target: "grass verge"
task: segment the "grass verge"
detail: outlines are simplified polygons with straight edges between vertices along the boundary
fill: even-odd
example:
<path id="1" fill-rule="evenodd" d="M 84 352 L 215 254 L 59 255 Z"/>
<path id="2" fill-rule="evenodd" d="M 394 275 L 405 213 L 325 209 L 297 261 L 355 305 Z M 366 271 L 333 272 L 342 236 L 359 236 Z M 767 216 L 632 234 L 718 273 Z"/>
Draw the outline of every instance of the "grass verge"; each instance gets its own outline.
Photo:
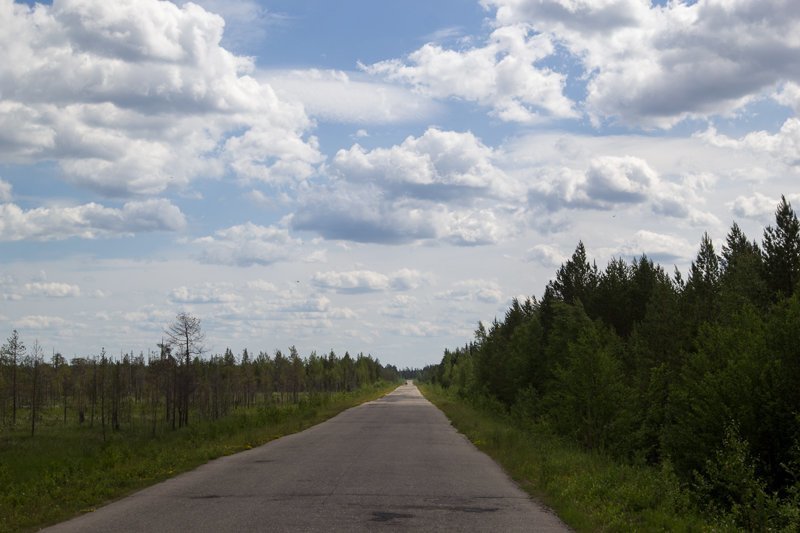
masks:
<path id="1" fill-rule="evenodd" d="M 435 386 L 421 384 L 419 388 L 427 399 L 441 409 L 459 431 L 465 435 L 480 449 L 499 463 L 524 490 L 555 511 L 564 522 L 577 531 L 633 532 L 638 531 L 716 531 L 720 529 L 704 519 L 692 505 L 688 495 L 669 468 L 657 469 L 653 467 L 621 464 L 606 456 L 586 451 L 535 426 L 524 428 L 508 417 L 492 410 L 475 407 Z"/>
<path id="2" fill-rule="evenodd" d="M 33 438 L 21 432 L 0 436 L 0 532 L 31 531 L 84 512 L 91 512 L 98 506 L 193 468 L 218 457 L 249 449 L 285 435 L 297 432 L 328 419 L 348 408 L 381 397 L 398 386 L 386 383 L 347 394 L 338 394 L 317 402 L 302 402 L 297 405 L 240 410 L 215 422 L 200 421 L 185 428 L 152 436 L 137 432 L 120 432 L 109 434 L 104 443 L 99 428 L 52 427 L 44 428 Z"/>

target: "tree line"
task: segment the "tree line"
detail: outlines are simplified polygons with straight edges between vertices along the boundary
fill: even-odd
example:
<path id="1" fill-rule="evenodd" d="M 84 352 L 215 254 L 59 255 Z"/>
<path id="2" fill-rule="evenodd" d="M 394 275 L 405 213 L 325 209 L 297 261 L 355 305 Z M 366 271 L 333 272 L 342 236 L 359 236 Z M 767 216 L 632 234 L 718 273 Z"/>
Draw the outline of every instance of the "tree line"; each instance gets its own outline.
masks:
<path id="1" fill-rule="evenodd" d="M 800 224 L 790 204 L 783 196 L 775 213 L 775 224 L 765 228 L 761 243 L 749 239 L 734 222 L 719 254 L 707 233 L 702 236 L 700 248 L 685 278 L 677 269 L 671 274 L 644 255 L 629 261 L 614 257 L 603 270 L 588 259 L 582 241 L 547 285 L 541 299 L 514 300 L 503 319 L 479 325 L 472 340 L 462 347 L 445 351 L 441 363 L 423 369 L 422 378 L 454 390 L 468 400 L 493 406 L 540 430 L 555 432 L 586 447 L 628 461 L 656 465 L 677 476 L 702 508 L 733 520 L 738 527 L 753 530 L 800 526 Z"/>
<path id="2" fill-rule="evenodd" d="M 165 331 L 165 338 L 157 344 L 158 350 L 114 357 L 101 350 L 99 355 L 67 359 L 55 351 L 47 361 L 37 340 L 28 348 L 15 329 L 0 350 L 0 431 L 28 427 L 32 436 L 42 424 L 58 424 L 100 428 L 103 434 L 126 428 L 136 428 L 154 433 L 188 425 L 191 417 L 206 420 L 218 419 L 239 408 L 270 407 L 307 401 L 322 401 L 331 394 L 350 391 L 382 381 L 400 380 L 398 370 L 390 365 L 385 366 L 370 355 L 359 354 L 353 358 L 347 351 L 341 358 L 333 351 L 301 357 L 294 347 L 285 352 L 250 354 L 246 348 L 237 358 L 229 347 L 223 354 L 207 356 L 202 345 L 204 338 L 199 318 L 181 312 Z"/>

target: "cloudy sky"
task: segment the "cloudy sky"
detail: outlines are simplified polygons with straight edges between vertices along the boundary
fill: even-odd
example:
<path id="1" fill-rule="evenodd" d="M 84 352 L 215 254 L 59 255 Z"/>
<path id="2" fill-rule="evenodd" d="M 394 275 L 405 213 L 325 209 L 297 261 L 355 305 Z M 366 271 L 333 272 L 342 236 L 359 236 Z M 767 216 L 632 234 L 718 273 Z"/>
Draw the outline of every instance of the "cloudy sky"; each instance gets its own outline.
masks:
<path id="1" fill-rule="evenodd" d="M 364 352 L 402 367 L 437 362 L 443 349 L 468 342 L 478 322 L 502 315 L 512 296 L 538 295 L 580 239 L 602 268 L 610 258 L 647 254 L 668 268 L 687 269 L 705 230 L 719 244 L 735 219 L 750 237 L 759 239 L 782 193 L 800 206 L 800 3 L 795 0 L 700 0 L 696 2 L 635 0 L 207 0 L 190 3 L 149 0 L 56 0 L 50 5 L 0 1 L 0 332 L 3 340 L 16 328 L 25 342 L 72 356 L 152 350 L 175 313 L 186 310 L 201 318 L 210 352 L 285 349 Z"/>

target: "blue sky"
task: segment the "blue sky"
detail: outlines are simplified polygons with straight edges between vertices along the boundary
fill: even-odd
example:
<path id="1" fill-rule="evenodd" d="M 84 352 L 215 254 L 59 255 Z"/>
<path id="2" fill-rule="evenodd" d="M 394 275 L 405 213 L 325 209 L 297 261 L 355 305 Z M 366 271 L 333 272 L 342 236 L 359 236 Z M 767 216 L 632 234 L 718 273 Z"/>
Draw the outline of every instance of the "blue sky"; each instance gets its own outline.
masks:
<path id="1" fill-rule="evenodd" d="M 182 310 L 202 319 L 209 352 L 286 349 L 364 352 L 402 367 L 437 362 L 443 349 L 468 342 L 478 322 L 501 316 L 512 298 L 538 295 L 580 239 L 602 269 L 610 258 L 647 255 L 685 272 L 705 230 L 719 246 L 734 220 L 759 241 L 782 193 L 797 205 L 800 157 L 800 6 L 790 1 L 505 0 L 305 1 L 208 0 L 197 2 L 68 0 L 45 4 L 0 2 L 0 196 L 0 330 L 70 356 L 153 350 L 168 322 Z"/>

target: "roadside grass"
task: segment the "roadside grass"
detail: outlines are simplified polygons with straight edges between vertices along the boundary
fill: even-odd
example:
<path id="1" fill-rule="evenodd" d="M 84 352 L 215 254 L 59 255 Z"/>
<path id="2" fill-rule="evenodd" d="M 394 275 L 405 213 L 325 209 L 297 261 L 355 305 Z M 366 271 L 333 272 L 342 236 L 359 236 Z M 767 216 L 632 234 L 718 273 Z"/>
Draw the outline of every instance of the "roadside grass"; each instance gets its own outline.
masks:
<path id="1" fill-rule="evenodd" d="M 693 507 L 686 491 L 681 488 L 677 478 L 668 468 L 659 469 L 643 465 L 625 465 L 599 453 L 588 452 L 536 426 L 522 427 L 512 419 L 493 410 L 475 407 L 435 386 L 419 384 L 424 396 L 445 413 L 456 429 L 465 435 L 480 449 L 499 463 L 521 488 L 552 509 L 568 525 L 576 531 L 632 532 L 681 531 L 722 531 L 721 527 L 707 520 Z"/>
<path id="2" fill-rule="evenodd" d="M 314 401 L 303 401 L 295 405 L 260 407 L 239 410 L 214 422 L 200 421 L 181 429 L 160 433 L 153 437 L 145 430 L 107 432 L 105 442 L 99 427 L 66 427 L 56 424 L 40 427 L 34 438 L 22 427 L 11 433 L 0 434 L 0 532 L 31 531 L 85 512 L 92 512 L 96 507 L 178 474 L 192 469 L 213 459 L 255 447 L 285 435 L 297 432 L 330 418 L 346 409 L 380 397 L 396 388 L 397 384 L 382 383 L 350 393 L 321 397 Z"/>

